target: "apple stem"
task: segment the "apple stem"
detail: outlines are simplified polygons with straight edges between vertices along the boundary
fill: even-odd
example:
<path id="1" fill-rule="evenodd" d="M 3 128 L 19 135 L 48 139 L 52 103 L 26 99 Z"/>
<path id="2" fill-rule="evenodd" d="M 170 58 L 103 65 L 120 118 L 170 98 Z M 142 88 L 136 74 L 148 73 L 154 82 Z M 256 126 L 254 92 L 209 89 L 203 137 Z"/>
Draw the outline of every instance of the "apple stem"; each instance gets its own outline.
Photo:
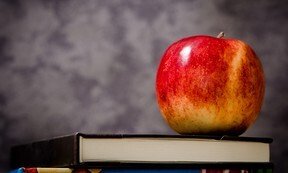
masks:
<path id="1" fill-rule="evenodd" d="M 220 32 L 217 36 L 217 38 L 223 38 L 225 36 L 224 32 Z"/>

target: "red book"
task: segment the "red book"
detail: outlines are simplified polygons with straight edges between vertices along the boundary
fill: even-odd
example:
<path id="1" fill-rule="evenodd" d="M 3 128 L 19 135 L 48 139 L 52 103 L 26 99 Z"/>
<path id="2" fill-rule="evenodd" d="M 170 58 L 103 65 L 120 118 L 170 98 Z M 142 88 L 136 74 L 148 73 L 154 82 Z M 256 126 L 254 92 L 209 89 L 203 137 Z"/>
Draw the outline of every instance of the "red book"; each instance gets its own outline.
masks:
<path id="1" fill-rule="evenodd" d="M 191 169 L 186 168 L 172 169 L 151 169 L 153 168 L 145 169 L 139 169 L 135 168 L 125 169 L 108 168 L 104 169 L 74 168 L 24 168 L 20 168 L 9 172 L 12 173 L 160 173 L 211 173 L 272 173 L 272 168 L 254 169 L 205 169 L 189 168 Z"/>

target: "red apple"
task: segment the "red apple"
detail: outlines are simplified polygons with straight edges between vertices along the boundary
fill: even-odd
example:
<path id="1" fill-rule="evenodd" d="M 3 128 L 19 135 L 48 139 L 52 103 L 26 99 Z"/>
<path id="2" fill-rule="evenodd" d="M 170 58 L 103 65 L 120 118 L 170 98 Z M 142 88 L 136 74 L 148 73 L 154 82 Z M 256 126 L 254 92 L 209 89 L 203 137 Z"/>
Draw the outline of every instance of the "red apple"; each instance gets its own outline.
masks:
<path id="1" fill-rule="evenodd" d="M 260 60 L 250 46 L 240 40 L 228 38 L 205 36 L 200 35 L 184 38 L 170 45 L 164 54 L 159 65 L 156 80 L 156 94 L 160 110 L 163 116 L 172 129 L 181 134 L 223 135 L 239 135 L 246 131 L 249 126 L 256 120 L 260 111 L 264 95 L 265 86 L 263 69 Z"/>

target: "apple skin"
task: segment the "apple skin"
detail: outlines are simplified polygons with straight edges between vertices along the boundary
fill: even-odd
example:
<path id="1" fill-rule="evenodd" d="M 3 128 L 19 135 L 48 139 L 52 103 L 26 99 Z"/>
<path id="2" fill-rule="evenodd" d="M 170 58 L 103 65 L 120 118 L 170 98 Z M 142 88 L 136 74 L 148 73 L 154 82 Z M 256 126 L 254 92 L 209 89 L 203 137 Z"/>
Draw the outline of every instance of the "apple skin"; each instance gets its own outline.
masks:
<path id="1" fill-rule="evenodd" d="M 248 128 L 258 117 L 263 101 L 265 89 L 264 73 L 261 63 L 259 59 L 251 47 L 245 43 L 237 39 L 219 38 L 208 36 L 201 35 L 184 38 L 170 45 L 164 54 L 159 65 L 156 78 L 156 94 L 158 103 L 161 113 L 166 121 L 172 129 L 181 134 L 212 135 L 231 135 L 236 136 L 245 132 Z"/>

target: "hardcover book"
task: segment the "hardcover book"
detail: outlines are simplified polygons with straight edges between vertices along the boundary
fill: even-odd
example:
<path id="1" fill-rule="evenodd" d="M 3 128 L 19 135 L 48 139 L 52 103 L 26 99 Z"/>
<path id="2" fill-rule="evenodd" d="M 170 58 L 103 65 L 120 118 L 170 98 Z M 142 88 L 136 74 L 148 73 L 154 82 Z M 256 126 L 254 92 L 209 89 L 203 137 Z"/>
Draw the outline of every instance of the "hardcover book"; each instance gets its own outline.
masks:
<path id="1" fill-rule="evenodd" d="M 99 169 L 93 169 L 83 168 L 79 169 L 67 168 L 46 168 L 40 167 L 26 168 L 23 167 L 16 169 L 9 172 L 10 173 L 99 173 L 102 171 Z"/>
<path id="2" fill-rule="evenodd" d="M 98 135 L 77 133 L 72 135 L 64 136 L 12 147 L 11 152 L 11 165 L 13 168 L 22 167 L 55 167 L 88 166 L 107 167 L 111 166 L 122 167 L 126 167 L 130 165 L 146 165 L 144 164 L 168 166 L 169 165 L 199 165 L 213 163 L 219 165 L 235 164 L 242 165 L 250 165 L 265 164 L 270 162 L 270 152 L 269 147 L 273 139 L 267 138 L 237 137 L 219 136 L 208 136 L 163 135 Z"/>
<path id="3" fill-rule="evenodd" d="M 161 169 L 110 169 L 102 169 L 76 168 L 25 168 L 20 168 L 9 172 L 10 173 L 136 173 L 134 172 L 143 173 L 160 173 L 158 172 L 167 173 L 272 173 L 272 169 L 270 168 L 261 168 L 255 169 L 257 168 L 251 169 L 195 169 L 197 168 L 191 169 Z"/>

